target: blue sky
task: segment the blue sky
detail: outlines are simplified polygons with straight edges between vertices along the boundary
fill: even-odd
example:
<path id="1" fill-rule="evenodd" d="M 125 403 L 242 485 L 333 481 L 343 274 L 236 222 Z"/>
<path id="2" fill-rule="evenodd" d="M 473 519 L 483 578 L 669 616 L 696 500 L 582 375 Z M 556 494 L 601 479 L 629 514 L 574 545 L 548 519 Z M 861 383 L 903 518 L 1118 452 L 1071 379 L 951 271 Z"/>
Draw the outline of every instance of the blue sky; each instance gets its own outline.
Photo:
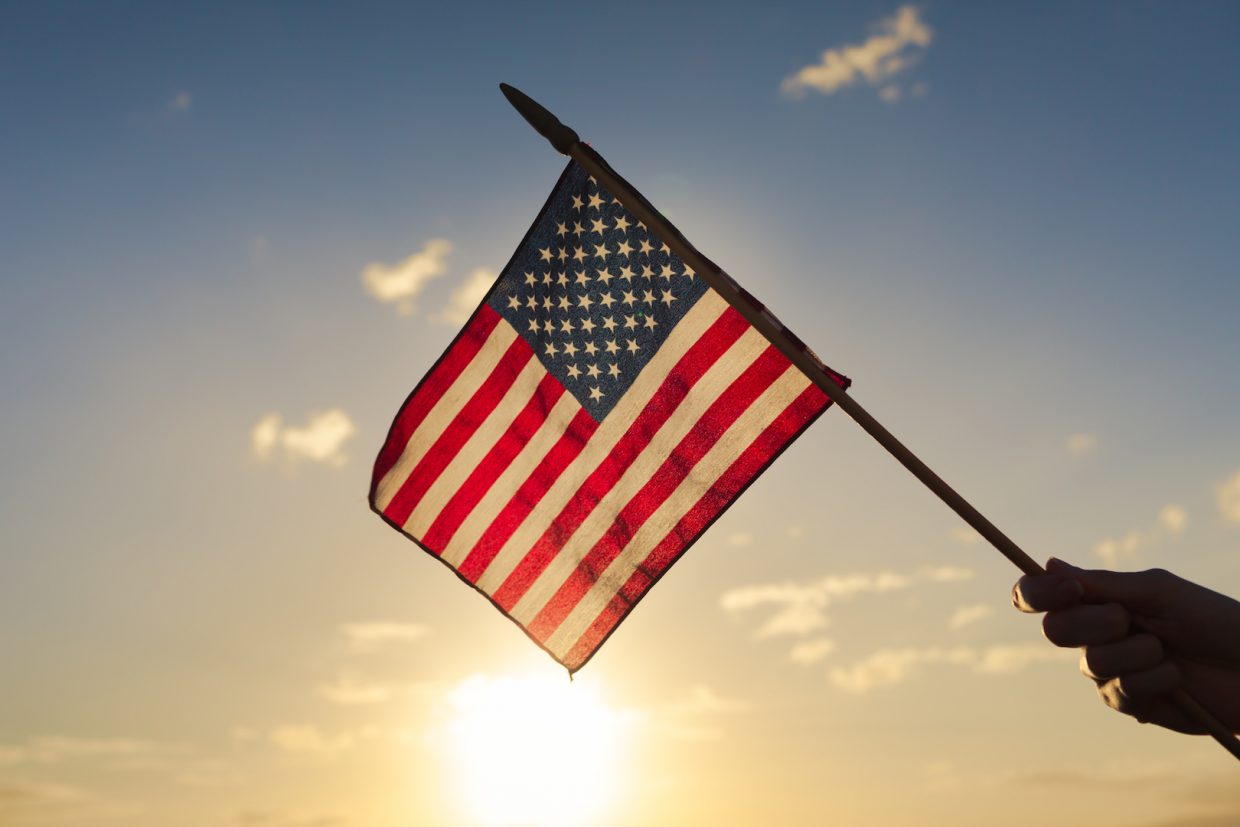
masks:
<path id="1" fill-rule="evenodd" d="M 474 823 L 398 774 L 430 778 L 435 711 L 468 676 L 551 667 L 520 633 L 366 510 L 368 467 L 401 400 L 453 337 L 452 298 L 478 271 L 502 268 L 557 177 L 563 162 L 506 104 L 496 85 L 508 81 L 547 105 L 658 205 L 700 249 L 764 300 L 835 368 L 854 378 L 854 396 L 1038 559 L 1054 554 L 1091 565 L 1164 566 L 1236 595 L 1240 587 L 1240 386 L 1234 380 L 1239 353 L 1240 7 L 1225 3 L 928 3 L 910 7 L 925 42 L 900 45 L 901 64 L 792 96 L 784 81 L 832 52 L 878 47 L 899 3 L 839 4 L 239 4 L 0 4 L 0 367 L 1 660 L 8 713 L 0 723 L 1 817 L 80 824 L 159 823 L 192 809 L 204 825 Z M 777 796 L 785 823 L 813 823 L 825 811 L 853 824 L 984 824 L 1014 806 L 1038 823 L 1046 791 L 1070 801 L 1082 824 L 1119 806 L 1130 824 L 1235 815 L 1240 802 L 1185 803 L 1189 783 L 1222 783 L 1217 748 L 1109 718 L 1070 662 L 1025 655 L 1012 675 L 989 677 L 975 653 L 1040 643 L 1035 622 L 1005 613 L 1014 569 L 960 532 L 954 517 L 835 410 L 814 426 L 695 548 L 581 675 L 659 734 L 642 760 L 681 784 L 635 802 L 645 824 L 755 818 Z M 723 596 L 765 582 L 798 583 L 812 595 L 823 577 L 886 570 L 908 577 L 907 599 L 860 597 L 831 615 L 826 637 L 763 638 L 760 615 L 728 610 Z M 371 264 L 396 270 L 435 238 L 451 242 L 439 276 L 419 284 L 413 313 L 369 295 L 361 274 Z M 364 622 L 406 630 L 384 661 L 347 661 L 351 627 Z M 879 652 L 909 652 L 893 685 L 851 693 L 842 688 Z M 753 754 L 772 754 L 766 797 L 736 791 Z M 361 685 L 388 689 L 384 702 L 339 703 Z M 968 583 L 940 586 L 926 571 L 967 567 Z M 839 779 L 819 791 L 801 776 L 818 770 Z M 265 450 L 254 429 L 266 421 L 278 436 Z M 139 757 L 149 768 L 118 770 L 105 762 Z"/>

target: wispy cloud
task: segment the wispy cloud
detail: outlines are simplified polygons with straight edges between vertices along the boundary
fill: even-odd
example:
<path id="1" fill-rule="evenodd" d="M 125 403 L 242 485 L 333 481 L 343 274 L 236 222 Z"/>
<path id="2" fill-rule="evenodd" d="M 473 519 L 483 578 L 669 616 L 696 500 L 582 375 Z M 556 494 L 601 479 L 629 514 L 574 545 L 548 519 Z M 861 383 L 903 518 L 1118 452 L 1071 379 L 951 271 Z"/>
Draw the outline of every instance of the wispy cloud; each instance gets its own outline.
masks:
<path id="1" fill-rule="evenodd" d="M 341 409 L 334 409 L 310 415 L 306 425 L 299 427 L 284 424 L 282 416 L 278 413 L 268 413 L 251 429 L 251 448 L 256 457 L 263 461 L 269 461 L 280 455 L 291 461 L 304 460 L 323 463 L 336 468 L 347 463 L 347 457 L 343 452 L 343 444 L 355 435 L 356 429 L 350 417 Z"/>
<path id="2" fill-rule="evenodd" d="M 398 312 L 404 315 L 412 315 L 417 311 L 416 299 L 430 281 L 444 274 L 446 270 L 446 258 L 454 247 L 448 239 L 436 238 L 428 241 L 421 249 L 393 265 L 377 261 L 366 264 L 361 273 L 361 279 L 368 293 L 382 302 L 395 304 Z"/>
<path id="3" fill-rule="evenodd" d="M 829 622 L 825 609 L 833 602 L 862 594 L 878 594 L 906 589 L 918 582 L 946 583 L 972 578 L 972 571 L 958 567 L 945 566 L 923 569 L 909 575 L 888 571 L 829 576 L 802 583 L 755 584 L 734 588 L 721 595 L 720 604 L 725 611 L 736 614 L 759 608 L 774 610 L 756 632 L 754 637 L 765 638 L 782 635 L 805 635 L 825 628 Z"/>
<path id="4" fill-rule="evenodd" d="M 956 607 L 948 622 L 949 628 L 956 629 L 979 622 L 992 614 L 993 609 L 990 604 L 981 603 Z"/>
<path id="5" fill-rule="evenodd" d="M 352 822 L 343 816 L 328 815 L 319 815 L 311 816 L 267 811 L 249 810 L 238 813 L 236 821 L 237 827 L 344 827 Z"/>
<path id="6" fill-rule="evenodd" d="M 171 114 L 187 112 L 191 110 L 193 105 L 193 99 L 191 94 L 186 90 L 182 89 L 177 92 L 169 99 L 165 105 L 165 110 Z"/>
<path id="7" fill-rule="evenodd" d="M 318 694 L 330 702 L 338 705 L 347 706 L 372 705 L 385 702 L 393 696 L 393 688 L 387 684 L 365 681 L 342 676 L 330 683 L 319 685 Z"/>
<path id="8" fill-rule="evenodd" d="M 1012 674 L 1037 663 L 1069 660 L 1077 657 L 1075 651 L 1058 648 L 1044 642 L 996 645 L 981 649 L 966 646 L 887 649 L 882 649 L 852 665 L 832 669 L 830 675 L 832 683 L 842 690 L 856 694 L 866 693 L 876 688 L 902 683 L 914 675 L 922 667 L 929 665 L 947 665 L 969 669 L 978 674 Z"/>
<path id="9" fill-rule="evenodd" d="M 896 102 L 903 96 L 902 89 L 888 80 L 913 65 L 933 40 L 933 31 L 921 18 L 917 7 L 905 4 L 890 17 L 882 19 L 873 24 L 874 34 L 862 43 L 826 49 L 818 63 L 806 66 L 784 79 L 781 85 L 782 92 L 789 97 L 801 97 L 810 89 L 828 95 L 861 82 L 880 88 L 879 96 L 886 102 Z M 918 94 L 925 94 L 924 85 Z"/>
<path id="10" fill-rule="evenodd" d="M 360 653 L 367 653 L 376 651 L 392 644 L 407 643 L 422 639 L 429 633 L 429 628 L 422 624 L 403 623 L 388 621 L 368 621 L 343 624 L 340 629 L 352 651 Z"/>
<path id="11" fill-rule="evenodd" d="M 455 325 L 463 325 L 485 297 L 499 275 L 495 271 L 485 268 L 478 268 L 451 294 L 448 305 L 435 317 L 435 321 Z"/>
<path id="12" fill-rule="evenodd" d="M 1147 530 L 1130 530 L 1121 537 L 1109 537 L 1095 544 L 1093 551 L 1109 567 L 1115 567 L 1136 556 L 1140 550 L 1149 545 L 1179 536 L 1187 529 L 1189 518 L 1187 512 L 1181 507 L 1175 504 L 1168 504 L 1161 509 L 1153 526 Z"/>
<path id="13" fill-rule="evenodd" d="M 824 659 L 836 649 L 836 645 L 834 641 L 828 638 L 819 638 L 799 643 L 793 646 L 789 653 L 789 659 L 794 663 L 802 665 L 811 665 Z"/>
<path id="14" fill-rule="evenodd" d="M 662 734 L 677 740 L 694 741 L 716 741 L 724 737 L 725 733 L 721 719 L 750 711 L 751 704 L 743 699 L 722 695 L 707 684 L 695 684 L 686 696 L 648 713 L 649 720 Z"/>
<path id="15" fill-rule="evenodd" d="M 1216 498 L 1218 507 L 1223 518 L 1231 522 L 1240 523 L 1240 470 L 1236 474 L 1216 487 Z"/>
<path id="16" fill-rule="evenodd" d="M 75 760 L 132 758 L 140 756 L 149 756 L 176 751 L 173 747 L 144 740 L 125 738 L 88 738 L 58 735 L 49 735 L 32 738 L 19 744 L 0 745 L 0 766 L 24 764 L 53 764 Z"/>
<path id="17" fill-rule="evenodd" d="M 1095 433 L 1073 433 L 1068 437 L 1065 443 L 1066 451 L 1073 456 L 1082 456 L 1094 453 L 1097 449 L 1098 441 Z"/>

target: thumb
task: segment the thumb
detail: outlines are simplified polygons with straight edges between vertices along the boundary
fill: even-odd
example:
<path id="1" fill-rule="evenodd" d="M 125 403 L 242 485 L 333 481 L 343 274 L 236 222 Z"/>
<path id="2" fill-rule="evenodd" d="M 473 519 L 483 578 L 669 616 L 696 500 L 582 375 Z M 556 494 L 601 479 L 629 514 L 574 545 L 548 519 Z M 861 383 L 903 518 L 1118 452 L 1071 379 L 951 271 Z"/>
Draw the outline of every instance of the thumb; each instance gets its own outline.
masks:
<path id="1" fill-rule="evenodd" d="M 1082 569 L 1053 557 L 1048 560 L 1046 567 L 1048 572 L 1072 578 L 1081 584 L 1084 590 L 1083 603 L 1118 603 L 1136 612 L 1146 614 L 1156 614 L 1165 604 L 1170 592 L 1172 575 L 1162 570 L 1152 570 L 1136 572 L 1122 572 Z"/>

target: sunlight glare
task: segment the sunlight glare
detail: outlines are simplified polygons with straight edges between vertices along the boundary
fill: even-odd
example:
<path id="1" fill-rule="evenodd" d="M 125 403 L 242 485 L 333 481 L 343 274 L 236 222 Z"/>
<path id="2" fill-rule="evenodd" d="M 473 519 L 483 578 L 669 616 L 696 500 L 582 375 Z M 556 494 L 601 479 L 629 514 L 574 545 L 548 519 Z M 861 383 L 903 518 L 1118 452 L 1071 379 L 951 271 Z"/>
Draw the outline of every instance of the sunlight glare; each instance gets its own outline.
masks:
<path id="1" fill-rule="evenodd" d="M 444 733 L 460 804 L 482 827 L 575 827 L 594 822 L 610 809 L 624 785 L 620 778 L 628 715 L 605 706 L 595 685 L 578 680 L 572 684 L 561 675 L 549 676 L 475 676 L 458 685 L 449 696 L 450 716 Z"/>

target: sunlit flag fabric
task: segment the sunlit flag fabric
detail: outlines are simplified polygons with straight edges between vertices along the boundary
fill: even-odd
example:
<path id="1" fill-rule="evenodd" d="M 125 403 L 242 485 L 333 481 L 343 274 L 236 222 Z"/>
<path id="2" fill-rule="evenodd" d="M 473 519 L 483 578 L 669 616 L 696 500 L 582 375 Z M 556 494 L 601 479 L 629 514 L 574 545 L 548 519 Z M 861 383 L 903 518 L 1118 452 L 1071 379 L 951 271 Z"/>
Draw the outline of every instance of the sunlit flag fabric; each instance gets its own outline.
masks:
<path id="1" fill-rule="evenodd" d="M 782 450 L 830 404 L 829 398 L 578 165 L 570 163 L 516 252 L 466 326 L 404 403 L 375 462 L 370 497 L 372 509 L 484 595 L 571 672 L 583 666 L 653 584 Z M 843 388 L 849 380 L 830 374 Z"/>

